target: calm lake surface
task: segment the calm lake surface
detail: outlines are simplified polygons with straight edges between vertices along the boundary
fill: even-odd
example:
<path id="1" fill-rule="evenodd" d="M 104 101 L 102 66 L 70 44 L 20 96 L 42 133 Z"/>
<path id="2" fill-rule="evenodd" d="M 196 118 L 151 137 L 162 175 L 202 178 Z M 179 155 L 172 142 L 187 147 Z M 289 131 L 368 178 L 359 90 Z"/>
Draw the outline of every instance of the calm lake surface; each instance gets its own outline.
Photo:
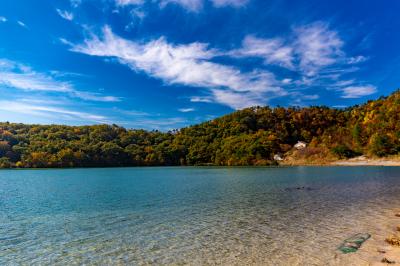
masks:
<path id="1" fill-rule="evenodd" d="M 383 218 L 396 207 L 400 207 L 400 167 L 304 167 L 282 168 L 218 168 L 172 167 L 168 168 L 129 168 L 42 170 L 0 170 L 0 265 L 18 265 L 22 264 L 53 265 L 95 264 L 100 265 L 189 264 L 193 265 L 216 264 L 234 265 L 253 264 L 276 265 L 326 265 L 334 262 L 337 246 L 346 238 L 358 232 L 370 232 L 374 241 L 387 226 Z"/>

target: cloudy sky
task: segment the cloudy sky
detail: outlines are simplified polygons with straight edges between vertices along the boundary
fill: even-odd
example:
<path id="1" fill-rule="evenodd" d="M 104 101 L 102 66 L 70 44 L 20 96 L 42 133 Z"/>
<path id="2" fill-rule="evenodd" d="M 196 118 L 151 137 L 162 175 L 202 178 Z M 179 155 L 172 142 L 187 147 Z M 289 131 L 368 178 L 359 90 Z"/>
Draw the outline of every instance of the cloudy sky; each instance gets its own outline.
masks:
<path id="1" fill-rule="evenodd" d="M 39 1 L 21 0 L 1 0 L 0 8 L 0 121 L 32 123 L 58 123 L 75 125 L 103 123 L 115 123 L 126 127 L 167 130 L 205 121 L 236 110 L 255 105 L 288 106 L 324 105 L 341 108 L 389 94 L 400 86 L 400 34 L 399 1 L 331 1 L 311 0 L 307 1 L 279 0 L 43 0 Z"/>

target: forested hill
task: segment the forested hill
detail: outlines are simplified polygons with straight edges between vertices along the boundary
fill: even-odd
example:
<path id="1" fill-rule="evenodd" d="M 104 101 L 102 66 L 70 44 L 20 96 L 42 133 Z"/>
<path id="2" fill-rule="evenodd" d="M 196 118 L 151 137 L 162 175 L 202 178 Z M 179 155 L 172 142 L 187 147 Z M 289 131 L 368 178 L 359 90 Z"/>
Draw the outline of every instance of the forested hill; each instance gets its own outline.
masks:
<path id="1" fill-rule="evenodd" d="M 165 133 L 156 131 L 130 130 L 114 125 L 74 126 L 50 125 L 29 125 L 9 123 L 0 123 L 0 167 L 75 167 L 165 165 L 265 165 L 274 164 L 273 156 L 278 154 L 282 157 L 301 157 L 310 160 L 330 160 L 364 154 L 379 157 L 400 153 L 400 90 L 390 96 L 342 110 L 323 107 L 293 108 L 283 108 L 257 107 L 244 109 L 211 121 L 172 132 Z M 301 140 L 308 144 L 306 149 L 299 151 L 293 150 L 293 145 Z"/>

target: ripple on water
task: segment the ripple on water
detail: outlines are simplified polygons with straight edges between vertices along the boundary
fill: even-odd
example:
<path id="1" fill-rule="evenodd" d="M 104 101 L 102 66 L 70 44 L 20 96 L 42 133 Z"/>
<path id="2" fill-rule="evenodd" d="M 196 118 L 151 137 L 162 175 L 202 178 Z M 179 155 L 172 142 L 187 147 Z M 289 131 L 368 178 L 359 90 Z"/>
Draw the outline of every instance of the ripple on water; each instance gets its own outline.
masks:
<path id="1" fill-rule="evenodd" d="M 392 213 L 393 208 L 400 206 L 400 169 L 389 167 L 347 168 L 341 167 L 325 168 L 286 168 L 280 169 L 252 168 L 155 168 L 28 171 L 0 171 L 0 264 L 74 265 L 85 264 L 134 264 L 138 265 L 157 264 L 215 264 L 238 265 L 250 264 L 279 265 L 361 265 L 370 259 L 373 246 L 385 237 L 385 232 L 391 229 L 391 221 L 387 219 Z M 358 232 L 367 232 L 373 235 L 357 254 L 341 255 L 335 250 L 344 239 Z M 301 187 L 312 189 L 286 189 Z"/>

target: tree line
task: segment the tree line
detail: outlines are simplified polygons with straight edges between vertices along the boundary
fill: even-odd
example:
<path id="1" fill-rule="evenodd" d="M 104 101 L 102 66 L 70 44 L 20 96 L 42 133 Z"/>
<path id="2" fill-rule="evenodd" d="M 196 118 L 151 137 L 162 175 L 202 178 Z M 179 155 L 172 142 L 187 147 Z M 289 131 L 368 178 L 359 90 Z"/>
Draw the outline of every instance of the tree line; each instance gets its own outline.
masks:
<path id="1" fill-rule="evenodd" d="M 309 151 L 328 153 L 335 158 L 348 158 L 362 154 L 381 157 L 400 153 L 400 91 L 396 91 L 392 95 L 368 102 L 362 105 L 339 109 L 317 106 L 303 108 L 295 107 L 285 108 L 257 107 L 247 108 L 204 123 L 168 132 L 126 129 L 116 125 L 71 126 L 59 125 L 30 125 L 4 122 L 0 124 L 0 168 L 17 167 L 23 168 L 28 167 L 38 168 L 57 167 L 137 166 L 186 165 L 269 165 L 277 163 L 273 159 L 275 154 L 287 154 L 296 142 L 301 141 L 307 142 Z"/>

